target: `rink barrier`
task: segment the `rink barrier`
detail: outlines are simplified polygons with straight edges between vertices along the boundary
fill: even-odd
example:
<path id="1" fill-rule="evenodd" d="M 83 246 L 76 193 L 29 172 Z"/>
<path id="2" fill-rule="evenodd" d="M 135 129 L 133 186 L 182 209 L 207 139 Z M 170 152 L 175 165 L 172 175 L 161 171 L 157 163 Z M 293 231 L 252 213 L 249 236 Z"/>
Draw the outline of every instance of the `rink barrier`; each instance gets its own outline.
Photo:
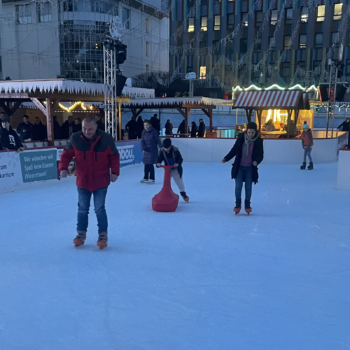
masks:
<path id="1" fill-rule="evenodd" d="M 29 183 L 52 180 L 57 180 L 58 165 L 64 146 L 56 146 L 48 147 L 44 147 L 26 148 L 25 151 L 18 153 L 14 151 L 0 151 L 0 190 L 14 188 Z M 133 141 L 125 141 L 115 142 L 120 155 L 120 167 L 138 164 L 142 162 L 141 140 L 135 140 Z M 69 174 L 73 175 L 75 171 L 75 164 L 73 160 L 68 169 Z"/>
<path id="2" fill-rule="evenodd" d="M 179 148 L 185 161 L 190 162 L 200 162 L 219 163 L 223 158 L 231 149 L 236 141 L 236 139 L 218 138 L 172 138 L 173 145 Z M 301 139 L 264 139 L 264 159 L 263 163 L 268 164 L 301 164 L 303 159 L 303 151 Z M 338 158 L 339 149 L 343 147 L 347 142 L 347 132 L 335 138 L 323 139 L 314 138 L 314 144 L 312 152 L 312 156 L 315 163 L 327 163 L 336 162 Z"/>
<path id="3" fill-rule="evenodd" d="M 339 189 L 350 189 L 350 183 L 349 179 L 350 169 L 350 149 L 341 149 L 339 152 L 338 164 L 337 181 L 337 186 L 335 186 Z"/>

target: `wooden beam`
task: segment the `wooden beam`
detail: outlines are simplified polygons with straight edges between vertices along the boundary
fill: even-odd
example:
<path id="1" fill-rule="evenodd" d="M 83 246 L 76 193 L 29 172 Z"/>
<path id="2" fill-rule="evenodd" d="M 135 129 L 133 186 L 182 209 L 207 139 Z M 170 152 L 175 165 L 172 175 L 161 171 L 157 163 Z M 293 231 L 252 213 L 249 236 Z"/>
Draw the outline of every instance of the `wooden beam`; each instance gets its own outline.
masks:
<path id="1" fill-rule="evenodd" d="M 191 109 L 192 108 L 187 107 L 186 109 L 185 124 L 186 135 L 184 136 L 188 137 L 189 133 L 189 117 Z"/>
<path id="2" fill-rule="evenodd" d="M 6 114 L 6 115 L 10 116 L 11 110 L 9 107 L 9 106 L 6 105 L 4 101 L 0 101 L 0 105 L 3 109 Z"/>
<path id="3" fill-rule="evenodd" d="M 41 112 L 47 117 L 47 108 L 36 98 L 31 98 L 32 101 Z"/>
<path id="4" fill-rule="evenodd" d="M 205 114 L 210 118 L 210 117 L 209 108 L 208 111 L 206 109 L 201 109 L 204 113 Z"/>
<path id="5" fill-rule="evenodd" d="M 11 114 L 9 115 L 13 115 L 15 113 L 22 103 L 22 101 L 18 101 L 14 102 L 14 103 L 11 109 Z"/>
<path id="6" fill-rule="evenodd" d="M 257 113 L 259 125 L 259 131 L 261 131 L 261 122 L 262 110 L 258 110 L 256 111 Z"/>
<path id="7" fill-rule="evenodd" d="M 122 139 L 122 118 L 121 107 L 121 103 L 117 103 L 118 108 L 119 124 L 119 133 L 118 138 L 120 142 Z"/>
<path id="8" fill-rule="evenodd" d="M 181 108 L 178 107 L 176 108 L 181 115 L 186 119 L 186 112 L 187 108 L 184 112 Z"/>
<path id="9" fill-rule="evenodd" d="M 52 104 L 51 105 L 52 99 L 50 98 L 46 98 L 46 108 L 47 132 L 47 137 L 49 146 L 53 146 L 54 144 L 54 133 L 53 120 L 53 116 L 54 110 Z"/>

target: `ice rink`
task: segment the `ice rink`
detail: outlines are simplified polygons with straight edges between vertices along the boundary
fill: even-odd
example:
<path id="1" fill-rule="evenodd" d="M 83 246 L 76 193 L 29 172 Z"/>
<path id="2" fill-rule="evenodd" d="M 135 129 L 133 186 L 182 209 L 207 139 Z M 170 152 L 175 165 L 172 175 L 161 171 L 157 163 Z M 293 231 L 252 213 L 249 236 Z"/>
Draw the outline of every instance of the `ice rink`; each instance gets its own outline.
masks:
<path id="1" fill-rule="evenodd" d="M 119 180 L 110 186 L 107 201 L 109 220 L 109 247 L 102 251 L 98 251 L 96 219 L 92 211 L 86 245 L 75 249 L 72 242 L 76 234 L 77 192 L 73 178 L 28 187 L 22 190 L 0 194 L 1 231 L 0 258 L 0 350 L 266 350 L 350 350 L 350 226 L 349 221 L 350 191 L 335 190 L 337 164 L 316 164 L 313 171 L 301 171 L 296 165 L 260 165 L 260 183 L 253 187 L 252 215 L 233 216 L 234 182 L 230 178 L 230 164 L 184 163 L 184 179 L 190 203 L 181 202 L 176 213 L 157 213 L 152 211 L 151 199 L 161 188 L 163 169 L 157 169 L 155 185 L 139 184 L 144 172 L 142 166 L 123 168 Z"/>

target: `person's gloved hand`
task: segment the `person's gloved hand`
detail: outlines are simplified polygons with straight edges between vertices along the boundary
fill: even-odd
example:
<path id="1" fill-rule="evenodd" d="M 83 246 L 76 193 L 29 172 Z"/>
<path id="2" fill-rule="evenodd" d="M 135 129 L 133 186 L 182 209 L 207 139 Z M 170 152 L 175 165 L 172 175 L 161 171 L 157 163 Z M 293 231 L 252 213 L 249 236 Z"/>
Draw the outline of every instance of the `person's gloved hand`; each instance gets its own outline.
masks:
<path id="1" fill-rule="evenodd" d="M 60 173 L 60 178 L 65 178 L 69 175 L 68 174 L 67 170 L 62 170 Z"/>
<path id="2" fill-rule="evenodd" d="M 115 182 L 118 178 L 118 176 L 117 175 L 112 173 L 111 175 L 110 173 L 110 180 L 111 182 Z"/>

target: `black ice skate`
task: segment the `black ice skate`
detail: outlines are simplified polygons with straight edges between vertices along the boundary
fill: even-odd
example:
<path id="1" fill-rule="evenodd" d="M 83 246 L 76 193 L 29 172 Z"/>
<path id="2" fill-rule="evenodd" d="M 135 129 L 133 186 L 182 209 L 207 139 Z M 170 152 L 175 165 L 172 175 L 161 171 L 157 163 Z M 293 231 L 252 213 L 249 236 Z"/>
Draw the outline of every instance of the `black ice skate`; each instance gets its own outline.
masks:
<path id="1" fill-rule="evenodd" d="M 300 167 L 301 170 L 305 170 L 306 168 L 306 162 L 303 162 L 303 163 Z"/>
<path id="2" fill-rule="evenodd" d="M 186 193 L 185 191 L 181 192 L 180 193 L 180 194 L 184 200 L 185 202 L 189 202 L 189 198 Z"/>
<path id="3" fill-rule="evenodd" d="M 313 162 L 310 162 L 309 167 L 308 165 L 308 170 L 313 170 Z"/>

